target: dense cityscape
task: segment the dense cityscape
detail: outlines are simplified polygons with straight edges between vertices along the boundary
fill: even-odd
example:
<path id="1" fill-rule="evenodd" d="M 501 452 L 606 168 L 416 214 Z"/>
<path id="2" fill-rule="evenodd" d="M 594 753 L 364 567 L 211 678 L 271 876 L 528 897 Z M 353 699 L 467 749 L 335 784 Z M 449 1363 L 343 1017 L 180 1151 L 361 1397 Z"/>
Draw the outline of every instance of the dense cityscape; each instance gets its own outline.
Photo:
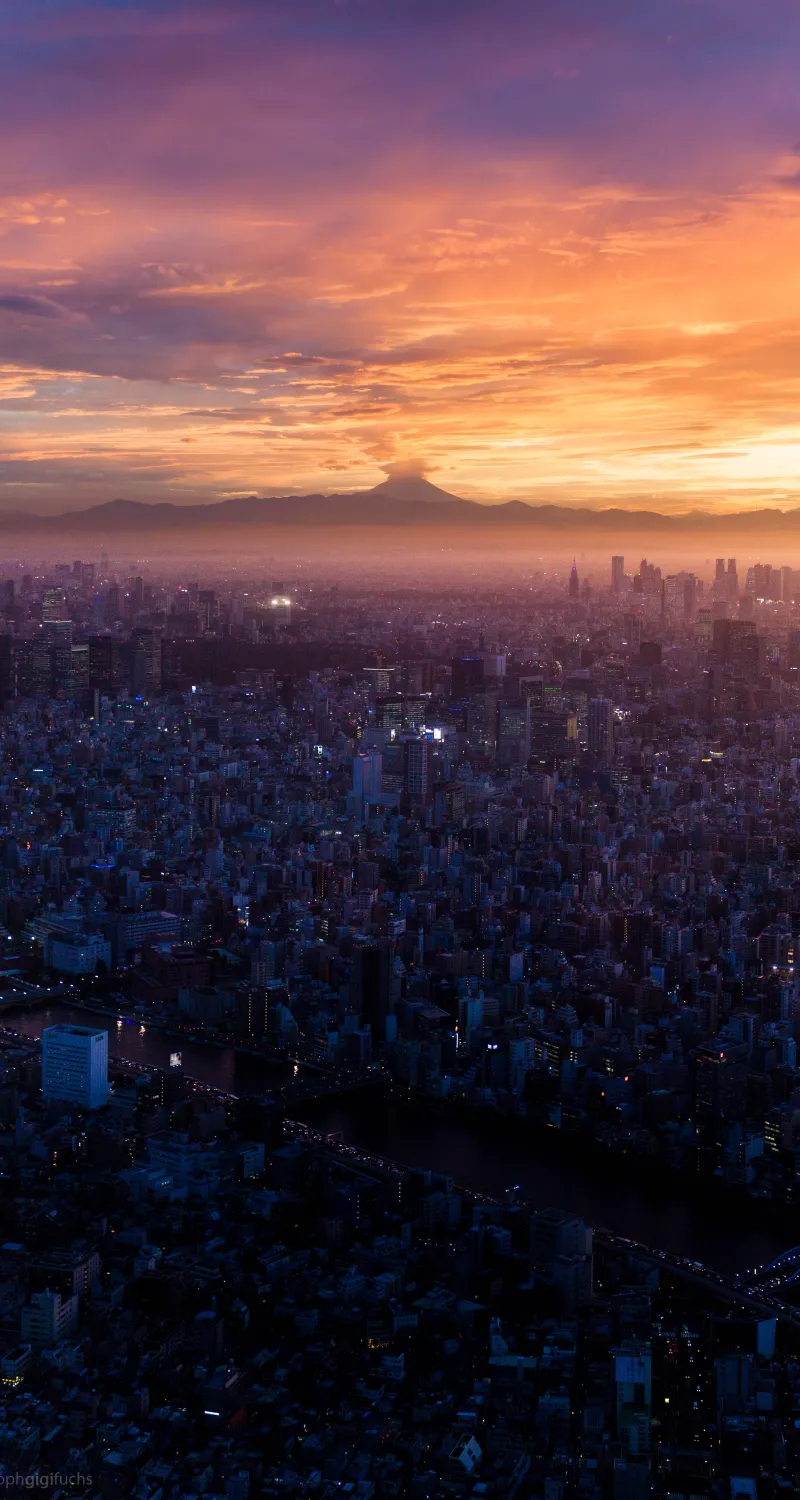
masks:
<path id="1" fill-rule="evenodd" d="M 800 992 L 794 958 L 800 915 L 800 570 L 720 559 L 706 575 L 623 559 L 530 573 L 489 592 L 476 576 L 437 590 L 392 580 L 372 590 L 318 577 L 128 575 L 107 558 L 8 571 L 2 590 L 0 761 L 0 1139 L 5 1242 L 0 1247 L 0 1472 L 5 1482 L 144 1500 L 319 1495 L 628 1500 L 793 1495 L 800 1475 L 800 1073 L 797 1056 Z M 647 1191 L 685 1198 L 730 1227 L 727 1262 L 699 1261 L 691 1246 L 653 1242 L 533 1193 L 507 1174 L 525 1156 Z M 496 1168 L 489 1185 L 458 1165 L 408 1160 L 402 1126 L 434 1133 L 443 1121 L 482 1137 Z M 773 1249 L 757 1267 L 739 1260 L 736 1224 L 764 1225 Z M 358 1111 L 367 1135 L 329 1128 L 331 1111 Z M 378 1141 L 386 1109 L 396 1121 L 392 1153 Z"/>
<path id="2" fill-rule="evenodd" d="M 0 1378 L 0 1497 L 31 1491 L 68 1500 L 789 1500 L 800 1484 L 800 4 L 774 0 L 0 0 Z"/>

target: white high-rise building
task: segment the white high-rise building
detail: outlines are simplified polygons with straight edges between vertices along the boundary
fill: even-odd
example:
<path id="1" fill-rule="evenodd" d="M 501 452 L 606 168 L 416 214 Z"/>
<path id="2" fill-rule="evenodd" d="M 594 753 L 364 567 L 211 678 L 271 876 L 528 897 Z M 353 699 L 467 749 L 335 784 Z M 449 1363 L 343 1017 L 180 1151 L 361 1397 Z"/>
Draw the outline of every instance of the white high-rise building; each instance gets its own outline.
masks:
<path id="1" fill-rule="evenodd" d="M 108 1036 L 106 1030 L 63 1024 L 46 1028 L 42 1035 L 43 1096 L 48 1099 L 67 1101 L 86 1109 L 94 1109 L 106 1105 L 108 1096 Z"/>
<path id="2" fill-rule="evenodd" d="M 68 1337 L 76 1328 L 78 1321 L 79 1300 L 77 1295 L 64 1297 L 60 1294 L 47 1290 L 31 1294 L 29 1303 L 21 1308 L 21 1338 L 31 1345 L 53 1345 Z"/>

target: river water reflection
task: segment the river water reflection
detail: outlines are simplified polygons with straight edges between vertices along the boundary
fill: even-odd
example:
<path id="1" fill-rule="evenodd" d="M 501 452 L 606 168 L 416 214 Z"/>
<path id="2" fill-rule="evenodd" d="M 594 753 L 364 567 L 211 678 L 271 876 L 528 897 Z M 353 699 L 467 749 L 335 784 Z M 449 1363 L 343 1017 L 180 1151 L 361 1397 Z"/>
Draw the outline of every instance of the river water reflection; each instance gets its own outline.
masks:
<path id="1" fill-rule="evenodd" d="M 224 1092 L 241 1096 L 258 1094 L 285 1083 L 292 1075 L 292 1065 L 256 1057 L 235 1049 L 168 1035 L 138 1022 L 95 1013 L 77 1007 L 55 1004 L 45 1008 L 29 1011 L 6 1011 L 1 1019 L 4 1025 L 26 1035 L 39 1037 L 46 1027 L 57 1024 L 90 1025 L 105 1029 L 109 1036 L 109 1055 L 124 1058 L 137 1064 L 161 1068 L 169 1067 L 170 1053 L 180 1050 L 184 1073 Z"/>
<path id="2" fill-rule="evenodd" d="M 516 1184 L 536 1204 L 557 1206 L 583 1215 L 589 1223 L 732 1273 L 766 1261 L 800 1240 L 800 1217 L 796 1228 L 775 1226 L 760 1205 L 686 1200 L 673 1184 L 655 1180 L 647 1186 L 633 1181 L 621 1162 L 584 1162 L 577 1156 L 557 1160 L 511 1129 L 486 1129 L 474 1118 L 412 1110 L 393 1099 L 367 1092 L 297 1111 L 324 1132 L 341 1131 L 345 1140 L 401 1162 L 452 1174 L 457 1182 L 495 1195 Z M 242 1096 L 258 1094 L 285 1083 L 292 1073 L 290 1064 L 274 1063 L 225 1047 L 176 1039 L 149 1028 L 73 1008 L 57 1004 L 34 1012 L 5 1013 L 4 1025 L 37 1038 L 46 1026 L 58 1023 L 95 1024 L 109 1031 L 109 1053 L 149 1066 L 168 1067 L 170 1052 L 181 1050 L 184 1072 L 222 1091 Z"/>

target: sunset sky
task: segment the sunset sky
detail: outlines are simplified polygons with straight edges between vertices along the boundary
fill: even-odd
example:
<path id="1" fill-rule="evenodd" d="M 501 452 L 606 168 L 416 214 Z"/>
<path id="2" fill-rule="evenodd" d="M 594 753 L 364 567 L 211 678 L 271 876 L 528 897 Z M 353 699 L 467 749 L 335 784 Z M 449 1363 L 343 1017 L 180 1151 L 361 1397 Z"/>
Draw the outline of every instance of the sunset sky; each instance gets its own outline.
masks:
<path id="1" fill-rule="evenodd" d="M 684 509 L 800 504 L 800 12 L 797 0 L 285 0 L 0 0 L 0 506 L 50 511 L 117 498 L 198 502 L 243 493 L 342 491 L 373 486 L 394 469 L 416 472 L 465 497 Z"/>

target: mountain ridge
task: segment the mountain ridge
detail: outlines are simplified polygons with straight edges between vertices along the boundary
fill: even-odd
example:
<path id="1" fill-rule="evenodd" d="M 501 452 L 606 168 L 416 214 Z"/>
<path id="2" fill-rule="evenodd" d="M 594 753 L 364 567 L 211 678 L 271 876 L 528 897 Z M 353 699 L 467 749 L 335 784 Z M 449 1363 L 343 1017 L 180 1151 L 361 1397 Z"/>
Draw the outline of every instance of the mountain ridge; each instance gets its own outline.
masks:
<path id="1" fill-rule="evenodd" d="M 795 530 L 800 524 L 800 506 L 785 510 L 772 508 L 724 513 L 696 510 L 676 516 L 653 510 L 630 510 L 617 506 L 601 508 L 562 506 L 547 502 L 536 505 L 516 499 L 491 505 L 464 499 L 419 478 L 390 478 L 370 490 L 345 493 L 273 496 L 244 495 L 202 505 L 177 505 L 171 502 L 147 502 L 118 498 L 95 505 L 54 515 L 30 515 L 20 511 L 0 512 L 0 535 L 24 531 L 40 534 L 95 531 L 111 534 L 134 530 L 140 534 L 182 529 L 258 526 L 363 526 L 489 528 L 521 527 L 568 531 L 587 530 L 592 532 L 633 530 L 674 534 L 683 531 Z"/>

